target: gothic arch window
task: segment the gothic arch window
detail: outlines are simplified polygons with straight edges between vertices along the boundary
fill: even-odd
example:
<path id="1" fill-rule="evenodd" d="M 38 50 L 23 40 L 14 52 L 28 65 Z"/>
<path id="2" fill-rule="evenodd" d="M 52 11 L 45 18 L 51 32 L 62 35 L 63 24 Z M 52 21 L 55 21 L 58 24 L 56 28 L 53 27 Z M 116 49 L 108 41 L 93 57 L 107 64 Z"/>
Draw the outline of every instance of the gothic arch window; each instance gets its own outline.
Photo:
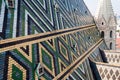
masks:
<path id="1" fill-rule="evenodd" d="M 104 38 L 104 31 L 102 31 L 101 34 L 101 38 Z"/>
<path id="2" fill-rule="evenodd" d="M 114 32 L 110 31 L 110 38 L 112 38 L 113 33 Z"/>
<path id="3" fill-rule="evenodd" d="M 110 44 L 110 49 L 112 49 L 112 41 Z"/>

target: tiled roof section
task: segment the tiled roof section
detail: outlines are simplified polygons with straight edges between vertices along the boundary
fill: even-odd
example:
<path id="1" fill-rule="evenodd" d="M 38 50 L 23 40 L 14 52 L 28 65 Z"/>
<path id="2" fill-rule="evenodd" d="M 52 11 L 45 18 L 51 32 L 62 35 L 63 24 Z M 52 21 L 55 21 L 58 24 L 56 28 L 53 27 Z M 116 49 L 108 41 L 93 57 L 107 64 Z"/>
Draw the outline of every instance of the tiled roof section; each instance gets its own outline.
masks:
<path id="1" fill-rule="evenodd" d="M 120 80 L 120 66 L 116 66 L 106 63 L 96 63 L 97 68 L 99 73 L 102 80 Z"/>
<path id="2" fill-rule="evenodd" d="M 117 64 L 119 65 L 120 63 L 120 51 L 110 50 L 112 51 L 104 51 L 108 62 L 112 64 L 118 65 Z"/>

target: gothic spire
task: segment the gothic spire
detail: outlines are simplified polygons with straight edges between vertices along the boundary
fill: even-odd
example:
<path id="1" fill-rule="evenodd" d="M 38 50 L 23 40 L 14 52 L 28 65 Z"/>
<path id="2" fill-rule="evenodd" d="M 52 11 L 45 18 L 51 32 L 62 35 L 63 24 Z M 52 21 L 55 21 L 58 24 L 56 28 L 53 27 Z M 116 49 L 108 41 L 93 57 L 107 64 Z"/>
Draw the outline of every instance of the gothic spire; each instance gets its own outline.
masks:
<path id="1" fill-rule="evenodd" d="M 97 11 L 96 16 L 95 14 L 96 19 L 103 17 L 104 17 L 105 21 L 108 22 L 111 16 L 112 18 L 114 15 L 114 13 L 112 7 L 111 0 L 99 0 L 98 8 Z"/>

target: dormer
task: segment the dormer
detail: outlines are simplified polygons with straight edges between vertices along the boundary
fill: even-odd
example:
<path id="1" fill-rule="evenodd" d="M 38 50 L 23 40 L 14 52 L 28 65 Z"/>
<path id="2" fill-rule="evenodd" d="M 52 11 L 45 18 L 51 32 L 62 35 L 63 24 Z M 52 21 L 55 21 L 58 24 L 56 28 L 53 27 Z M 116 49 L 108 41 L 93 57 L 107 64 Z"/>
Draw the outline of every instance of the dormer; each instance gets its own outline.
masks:
<path id="1" fill-rule="evenodd" d="M 7 0 L 8 6 L 8 8 L 14 8 L 15 4 L 15 0 Z"/>

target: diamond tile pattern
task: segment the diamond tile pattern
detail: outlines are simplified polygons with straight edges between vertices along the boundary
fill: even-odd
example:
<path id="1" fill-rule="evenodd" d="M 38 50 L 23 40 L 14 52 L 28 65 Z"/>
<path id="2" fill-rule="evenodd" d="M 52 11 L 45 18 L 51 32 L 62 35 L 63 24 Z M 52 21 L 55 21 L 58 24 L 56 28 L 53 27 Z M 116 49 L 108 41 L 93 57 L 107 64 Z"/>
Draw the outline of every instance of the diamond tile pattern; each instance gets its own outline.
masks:
<path id="1" fill-rule="evenodd" d="M 91 69 L 89 63 L 85 58 L 85 62 L 82 66 L 74 62 L 77 60 L 79 64 L 82 60 L 78 61 L 78 58 L 84 55 L 85 51 L 87 51 L 92 48 L 90 47 L 96 45 L 95 43 L 99 44 L 95 49 L 99 48 L 103 49 L 104 42 L 102 42 L 96 43 L 101 39 L 99 35 L 95 35 L 98 34 L 98 29 L 97 29 L 92 16 L 90 12 L 85 4 L 83 0 L 7 0 L 8 4 L 12 2 L 14 3 L 14 9 L 11 9 L 8 5 L 6 10 L 6 0 L 0 0 L 0 80 L 39 80 L 38 78 L 40 77 L 40 80 L 58 80 L 53 78 L 58 78 L 59 74 L 64 73 L 65 77 L 71 73 L 73 79 L 71 80 L 94 80 L 90 78 L 94 77 L 90 71 Z M 37 66 L 40 62 L 43 66 L 44 70 L 44 75 L 39 75 L 37 70 Z M 75 67 L 79 66 L 73 74 L 72 73 L 73 69 L 77 68 Z M 96 51 L 92 50 L 92 52 L 99 53 L 96 49 Z M 11 67 L 14 63 L 15 67 Z M 68 70 L 65 73 L 64 69 Z M 7 46 L 5 42 L 9 42 L 7 44 Z M 73 64 L 76 66 L 71 66 Z M 9 41 L 7 40 L 6 39 L 10 39 Z M 63 80 L 64 79 L 59 79 L 59 80 Z M 1 41 L 4 40 L 5 39 L 5 41 Z M 96 55 L 99 56 L 99 54 Z"/>
<path id="2" fill-rule="evenodd" d="M 120 64 L 120 54 L 116 52 L 107 52 L 105 53 L 106 55 L 107 60 L 110 64 L 111 63 L 117 64 L 115 63 Z"/>
<path id="3" fill-rule="evenodd" d="M 109 80 L 110 79 L 110 75 L 108 73 L 107 78 Z"/>
<path id="4" fill-rule="evenodd" d="M 115 66 L 111 66 L 99 64 L 97 64 L 98 71 L 102 80 L 120 80 L 120 73 L 119 75 L 120 71 L 120 68 Z"/>
<path id="5" fill-rule="evenodd" d="M 94 80 L 93 76 L 89 62 L 88 56 L 84 56 L 84 53 L 89 50 L 91 50 L 91 46 L 98 45 L 89 53 L 91 53 L 90 58 L 96 61 L 97 62 L 103 61 L 100 52 L 99 48 L 101 49 L 106 48 L 104 42 L 99 42 L 99 44 L 97 43 L 100 38 L 100 36 L 97 29 L 94 25 L 95 24 L 92 16 L 85 4 L 83 0 L 12 0 L 15 4 L 14 9 L 11 9 L 7 10 L 5 6 L 6 2 L 5 0 L 0 0 L 0 4 L 4 5 L 2 10 L 0 5 L 0 9 L 2 12 L 1 11 L 0 17 L 0 39 L 7 39 L 11 38 L 20 37 L 21 38 L 16 38 L 16 41 L 12 40 L 8 41 L 8 43 L 3 42 L 5 41 L 0 41 L 0 48 L 4 46 L 6 52 L 2 53 L 0 53 L 0 80 L 27 80 L 37 80 L 36 75 L 38 79 L 38 77 L 35 72 L 36 66 L 39 62 L 40 63 L 42 64 L 45 71 L 44 70 L 44 75 L 42 75 L 40 80 L 52 80 L 60 75 L 64 73 L 64 77 L 68 76 L 70 74 L 69 78 L 71 79 L 69 80 Z M 116 80 L 114 79 L 120 80 L 119 69 L 119 68 L 110 67 L 102 65 L 101 64 L 98 68 L 102 80 Z M 118 54 L 108 54 L 107 57 L 110 62 L 120 62 L 120 55 Z M 77 29 L 82 29 L 82 27 L 80 28 L 75 26 L 87 26 L 82 30 L 78 31 Z M 85 61 L 78 59 L 82 56 L 86 57 L 85 58 Z M 35 35 L 37 36 L 35 36 L 31 34 L 36 34 L 41 32 L 41 36 Z M 27 34 L 35 37 L 30 38 Z M 19 39 L 24 37 L 21 36 L 25 36 L 26 39 Z M 1 26 L 5 26 L 5 28 L 1 28 Z M 28 46 L 27 42 L 31 42 Z M 9 50 L 8 52 L 7 47 L 9 47 L 10 52 Z M 1 17 L 2 16 L 2 19 L 5 21 L 1 21 Z M 5 24 L 1 24 L 1 22 L 4 22 Z M 19 44 L 24 43 L 22 46 Z M 68 70 L 69 71 L 64 71 L 64 69 Z M 8 46 L 12 45 L 12 48 Z M 35 42 L 37 44 L 34 44 L 34 40 Z M 1 15 L 3 13 L 5 15 Z M 14 45 L 15 43 L 15 47 L 14 49 Z M 80 65 L 77 63 L 81 63 Z M 53 80 L 57 80 L 59 79 L 55 79 Z M 62 80 L 64 79 L 60 79 L 58 80 Z M 64 31 L 62 30 L 67 29 Z"/>

